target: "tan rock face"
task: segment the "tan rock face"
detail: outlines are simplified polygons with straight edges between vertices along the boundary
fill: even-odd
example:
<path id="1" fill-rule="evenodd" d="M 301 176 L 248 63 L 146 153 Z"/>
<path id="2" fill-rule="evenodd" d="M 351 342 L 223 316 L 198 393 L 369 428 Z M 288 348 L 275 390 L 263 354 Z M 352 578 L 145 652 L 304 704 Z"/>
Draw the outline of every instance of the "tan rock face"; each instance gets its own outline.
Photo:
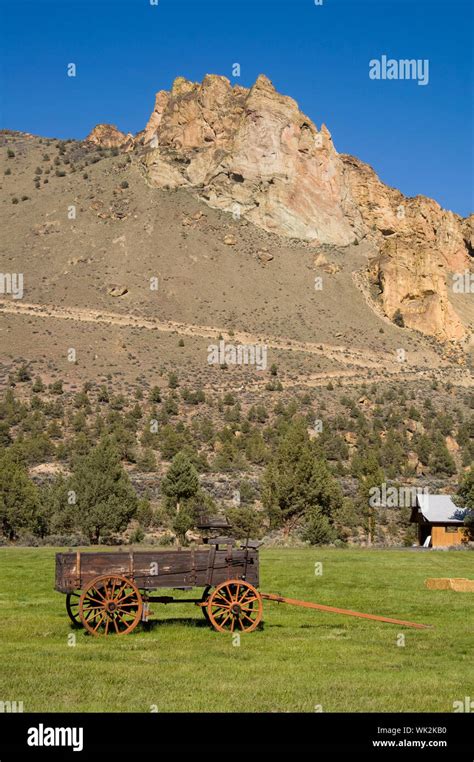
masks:
<path id="1" fill-rule="evenodd" d="M 447 281 L 450 272 L 463 272 L 470 264 L 466 239 L 469 234 L 468 223 L 452 212 L 444 210 L 433 200 L 422 196 L 407 198 L 397 190 L 383 184 L 371 167 L 350 156 L 343 156 L 345 171 L 352 196 L 357 200 L 368 236 L 376 242 L 380 254 L 371 263 L 370 269 L 373 283 L 378 285 L 385 313 L 392 318 L 397 309 L 401 312 L 405 325 L 441 339 L 463 339 L 466 330 L 448 298 Z"/>
<path id="2" fill-rule="evenodd" d="M 98 124 L 88 135 L 85 140 L 98 146 L 104 148 L 124 148 L 125 144 L 130 144 L 134 137 L 129 133 L 128 135 L 120 131 L 114 125 L 106 124 Z"/>
<path id="3" fill-rule="evenodd" d="M 245 217 L 264 229 L 287 236 L 322 243 L 345 245 L 353 242 L 356 228 L 362 233 L 362 221 L 357 207 L 348 196 L 342 162 L 334 148 L 330 135 L 324 125 L 319 132 L 314 124 L 300 112 L 295 101 L 276 92 L 269 80 L 261 75 L 250 90 L 231 86 L 227 78 L 209 75 L 199 85 L 180 78 L 176 80 L 169 95 L 163 92 L 157 94 L 155 108 L 145 131 L 145 142 L 154 147 L 146 154 L 144 161 L 149 182 L 158 187 L 191 187 L 211 206 Z"/>
<path id="4" fill-rule="evenodd" d="M 170 92 L 160 91 L 156 96 L 155 105 L 145 130 L 136 137 L 145 146 L 141 159 L 147 181 L 151 186 L 172 189 L 186 187 L 211 206 L 246 218 L 267 231 L 320 244 L 347 245 L 366 237 L 375 244 L 378 254 L 369 264 L 369 273 L 385 314 L 391 319 L 400 309 L 405 325 L 443 340 L 464 338 L 466 330 L 448 298 L 447 283 L 452 272 L 462 272 L 468 267 L 474 248 L 474 215 L 464 220 L 425 197 L 408 198 L 381 182 L 371 167 L 350 156 L 337 154 L 325 125 L 319 130 L 300 110 L 292 98 L 277 93 L 269 80 L 261 74 L 251 89 L 233 86 L 226 77 L 207 75 L 201 83 L 193 83 L 181 77 L 176 79 Z M 130 138 L 109 125 L 99 125 L 87 139 L 100 145 L 128 148 Z"/>

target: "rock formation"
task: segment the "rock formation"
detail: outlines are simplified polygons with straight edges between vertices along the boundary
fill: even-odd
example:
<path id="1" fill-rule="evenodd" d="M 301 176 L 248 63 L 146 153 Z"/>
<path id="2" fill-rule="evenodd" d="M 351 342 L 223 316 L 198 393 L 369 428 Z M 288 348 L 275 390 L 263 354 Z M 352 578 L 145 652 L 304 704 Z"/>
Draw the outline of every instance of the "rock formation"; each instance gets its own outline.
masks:
<path id="1" fill-rule="evenodd" d="M 381 182 L 372 168 L 351 156 L 342 156 L 351 194 L 357 201 L 368 237 L 373 239 L 380 254 L 371 261 L 370 271 L 372 282 L 378 286 L 385 313 L 392 319 L 397 309 L 401 312 L 405 325 L 443 340 L 464 338 L 465 329 L 448 298 L 447 281 L 451 272 L 462 272 L 469 267 L 468 241 L 472 231 L 472 224 L 453 213 L 442 209 L 434 200 L 421 196 L 409 198 Z"/>
<path id="2" fill-rule="evenodd" d="M 97 124 L 85 139 L 88 142 L 103 148 L 124 148 L 127 144 L 131 144 L 133 140 L 133 136 L 131 133 L 127 134 L 120 131 L 116 126 L 108 124 Z"/>
<path id="3" fill-rule="evenodd" d="M 266 230 L 299 239 L 345 245 L 353 242 L 356 232 L 362 233 L 361 216 L 348 194 L 344 178 L 342 162 L 333 146 L 330 134 L 324 125 L 319 132 L 314 124 L 300 112 L 295 100 L 277 93 L 268 79 L 261 74 L 250 90 L 231 86 L 227 78 L 208 75 L 200 85 L 178 78 L 170 93 L 158 92 L 154 110 L 145 130 L 145 144 L 150 147 L 144 158 L 148 180 L 153 186 L 165 188 L 191 187 L 211 206 L 243 216 Z"/>
<path id="4" fill-rule="evenodd" d="M 368 273 L 386 314 L 391 319 L 399 309 L 405 325 L 444 340 L 464 338 L 466 330 L 448 298 L 447 283 L 450 273 L 463 271 L 468 267 L 474 244 L 473 216 L 464 220 L 452 212 L 443 210 L 434 200 L 421 196 L 410 198 L 381 182 L 371 167 L 349 155 L 338 155 L 326 126 L 318 127 L 300 111 L 293 98 L 278 94 L 267 77 L 260 75 L 251 89 L 234 86 L 224 76 L 207 75 L 201 84 L 178 77 L 170 90 L 157 92 L 154 108 L 146 127 L 132 142 L 140 151 L 140 159 L 146 180 L 151 186 L 166 189 L 187 188 L 212 207 L 246 218 L 267 231 L 317 244 L 344 246 L 366 239 L 372 242 L 377 253 L 369 262 Z M 86 139 L 99 145 L 130 149 L 130 137 L 109 125 L 98 125 Z"/>

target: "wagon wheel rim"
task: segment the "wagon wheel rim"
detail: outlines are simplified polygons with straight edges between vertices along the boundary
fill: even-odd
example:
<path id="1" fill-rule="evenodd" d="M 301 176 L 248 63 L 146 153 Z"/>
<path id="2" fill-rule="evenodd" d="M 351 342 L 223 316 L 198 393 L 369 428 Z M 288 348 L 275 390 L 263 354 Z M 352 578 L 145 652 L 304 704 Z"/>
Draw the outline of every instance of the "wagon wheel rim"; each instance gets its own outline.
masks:
<path id="1" fill-rule="evenodd" d="M 67 613 L 72 623 L 76 625 L 82 626 L 82 622 L 80 616 L 79 606 L 81 594 L 80 590 L 68 593 L 66 597 L 66 607 Z"/>
<path id="2" fill-rule="evenodd" d="M 79 603 L 80 619 L 85 628 L 93 635 L 106 635 L 110 634 L 123 635 L 127 634 L 133 630 L 141 619 L 143 607 L 142 597 L 136 585 L 126 577 L 113 575 L 104 575 L 94 579 L 82 593 Z"/>
<path id="3" fill-rule="evenodd" d="M 261 596 L 254 586 L 243 580 L 228 580 L 215 588 L 208 601 L 207 610 L 210 623 L 218 631 L 236 633 L 253 631 L 261 621 L 263 610 L 263 604 Z"/>
<path id="4" fill-rule="evenodd" d="M 201 605 L 201 610 L 207 622 L 211 623 L 210 622 L 208 611 L 208 607 L 209 595 L 212 586 L 208 585 L 203 591 L 200 603 L 206 605 Z"/>

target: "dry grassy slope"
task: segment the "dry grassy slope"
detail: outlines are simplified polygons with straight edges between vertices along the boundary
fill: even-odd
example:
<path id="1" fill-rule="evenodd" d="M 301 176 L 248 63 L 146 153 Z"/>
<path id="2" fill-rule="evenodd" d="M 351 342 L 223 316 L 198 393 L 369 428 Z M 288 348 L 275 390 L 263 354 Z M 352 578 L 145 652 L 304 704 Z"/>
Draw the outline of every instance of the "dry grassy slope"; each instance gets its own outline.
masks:
<path id="1" fill-rule="evenodd" d="M 411 367 L 434 368 L 445 362 L 437 349 L 419 334 L 398 328 L 375 314 L 354 282 L 352 272 L 364 269 L 370 250 L 365 245 L 323 250 L 328 261 L 342 268 L 333 275 L 313 266 L 318 251 L 309 245 L 285 240 L 203 205 L 185 191 L 169 192 L 148 188 L 133 156 L 129 164 L 123 155 L 112 156 L 78 169 L 97 152 L 81 143 L 67 143 L 65 155 L 59 153 L 60 142 L 14 135 L 3 135 L 1 153 L 10 174 L 1 174 L 1 272 L 24 272 L 25 290 L 22 303 L 3 296 L 9 307 L 26 303 L 49 305 L 52 311 L 72 307 L 98 311 L 229 330 L 244 331 L 256 340 L 280 336 L 283 346 L 269 351 L 269 363 L 275 362 L 296 380 L 301 374 L 367 372 L 380 362 L 379 372 L 401 370 L 394 358 L 397 348 L 404 347 Z M 205 383 L 222 382 L 218 369 L 206 365 L 208 339 L 204 335 L 185 338 L 185 348 L 178 348 L 178 337 L 143 327 L 98 323 L 93 313 L 88 324 L 68 319 L 3 315 L 2 320 L 2 357 L 7 367 L 11 359 L 21 356 L 83 378 L 119 369 L 125 377 L 152 376 L 157 369 L 177 366 L 194 380 L 197 373 Z M 335 353 L 327 349 L 313 353 L 285 351 L 286 339 L 340 347 Z M 74 370 L 64 358 L 68 346 L 78 349 L 80 363 Z M 233 370 L 232 385 L 250 376 L 255 380 L 255 369 Z M 256 256 L 260 247 L 267 247 L 275 259 L 263 265 Z M 107 292 L 114 285 L 126 286 L 128 293 L 117 299 Z M 43 168 L 40 189 L 34 189 L 35 167 Z M 227 233 L 236 236 L 237 245 L 229 246 L 222 242 Z M 159 280 L 159 291 L 150 291 L 149 280 L 155 275 Z M 323 276 L 323 291 L 314 289 L 314 277 Z M 76 206 L 76 220 L 67 219 L 70 205 Z M 202 211 L 202 218 L 183 225 L 183 221 Z M 68 172 L 63 178 L 55 176 L 55 169 Z M 12 197 L 29 199 L 13 204 Z M 56 156 L 62 161 L 59 166 L 52 164 Z M 16 155 L 7 159 L 7 147 Z M 67 158 L 76 166 L 72 174 Z"/>

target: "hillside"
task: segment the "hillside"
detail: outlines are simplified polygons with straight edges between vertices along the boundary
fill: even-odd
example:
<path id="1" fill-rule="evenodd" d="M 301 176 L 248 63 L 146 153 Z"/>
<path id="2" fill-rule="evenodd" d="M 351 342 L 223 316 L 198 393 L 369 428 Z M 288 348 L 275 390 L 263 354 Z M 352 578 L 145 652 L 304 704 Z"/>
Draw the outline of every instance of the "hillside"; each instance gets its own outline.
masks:
<path id="1" fill-rule="evenodd" d="M 471 291 L 454 292 L 452 274 L 470 272 L 472 216 L 465 221 L 426 198 L 409 199 L 380 182 L 372 169 L 350 156 L 337 154 L 327 128 L 317 129 L 290 98 L 278 94 L 264 76 L 249 90 L 231 87 L 226 78 L 210 76 L 199 85 L 177 78 L 170 93 L 160 92 L 147 127 L 135 137 L 108 125 L 98 125 L 83 142 L 4 131 L 0 136 L 4 170 L 2 177 L 2 347 L 0 379 L 5 394 L 2 404 L 2 447 L 19 451 L 33 483 L 45 489 L 59 472 L 69 479 L 77 459 L 109 435 L 118 447 L 121 462 L 138 493 L 148 500 L 147 509 L 126 531 L 148 531 L 155 540 L 174 527 L 160 487 L 174 457 L 184 448 L 215 511 L 232 509 L 234 492 L 242 489 L 259 520 L 256 531 L 269 534 L 278 524 L 269 519 L 264 492 L 265 475 L 287 437 L 295 436 L 304 451 L 323 459 L 341 489 L 337 515 L 328 512 L 340 540 L 367 542 L 363 487 L 369 476 L 453 493 L 473 457 L 471 339 L 474 314 Z M 379 516 L 372 542 L 403 542 L 411 540 L 404 513 Z M 71 534 L 74 526 L 52 522 L 47 531 Z M 159 431 L 150 439 L 149 422 L 157 418 Z M 251 361 L 237 360 L 244 349 Z M 14 289 L 21 274 L 21 294 Z"/>

